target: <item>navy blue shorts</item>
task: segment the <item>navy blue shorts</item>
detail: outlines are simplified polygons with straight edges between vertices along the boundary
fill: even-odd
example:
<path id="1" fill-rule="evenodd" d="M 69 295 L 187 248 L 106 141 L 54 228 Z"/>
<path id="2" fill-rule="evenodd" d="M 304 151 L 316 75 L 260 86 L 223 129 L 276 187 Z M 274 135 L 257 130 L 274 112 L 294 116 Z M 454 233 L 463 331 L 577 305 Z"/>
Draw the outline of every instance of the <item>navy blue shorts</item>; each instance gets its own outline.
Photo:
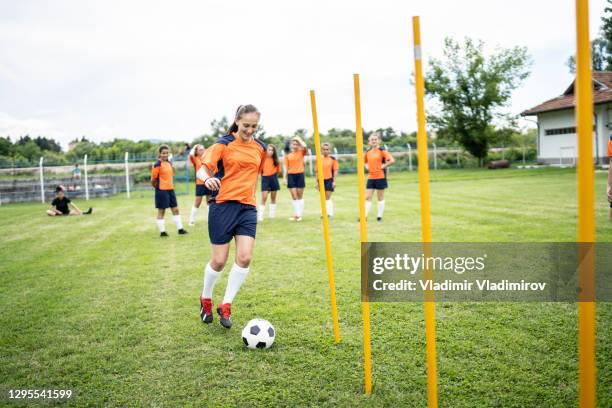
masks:
<path id="1" fill-rule="evenodd" d="M 196 189 L 195 194 L 197 197 L 208 196 L 212 195 L 212 191 L 208 189 L 205 185 L 196 185 Z"/>
<path id="2" fill-rule="evenodd" d="M 296 174 L 288 174 L 287 185 L 288 188 L 305 188 L 305 178 L 304 173 L 298 173 Z"/>
<path id="3" fill-rule="evenodd" d="M 272 175 L 270 176 L 262 176 L 261 183 L 261 191 L 276 191 L 280 190 L 280 186 L 279 184 L 277 175 Z"/>
<path id="4" fill-rule="evenodd" d="M 333 192 L 334 191 L 333 184 L 333 179 L 331 178 L 329 179 L 325 179 L 324 182 L 325 191 Z"/>
<path id="5" fill-rule="evenodd" d="M 387 188 L 388 186 L 387 179 L 385 178 L 381 178 L 383 179 L 368 179 L 367 182 L 366 188 L 368 189 L 383 190 Z"/>
<path id="6" fill-rule="evenodd" d="M 228 201 L 221 203 L 211 202 L 209 207 L 208 224 L 209 237 L 212 244 L 225 244 L 231 241 L 234 236 L 239 235 L 245 235 L 255 238 L 256 234 L 257 218 L 257 214 L 256 207 L 251 205 L 243 204 L 237 201 Z"/>
<path id="7" fill-rule="evenodd" d="M 156 189 L 155 194 L 155 207 L 159 209 L 173 208 L 178 207 L 176 197 L 174 190 L 162 190 Z"/>

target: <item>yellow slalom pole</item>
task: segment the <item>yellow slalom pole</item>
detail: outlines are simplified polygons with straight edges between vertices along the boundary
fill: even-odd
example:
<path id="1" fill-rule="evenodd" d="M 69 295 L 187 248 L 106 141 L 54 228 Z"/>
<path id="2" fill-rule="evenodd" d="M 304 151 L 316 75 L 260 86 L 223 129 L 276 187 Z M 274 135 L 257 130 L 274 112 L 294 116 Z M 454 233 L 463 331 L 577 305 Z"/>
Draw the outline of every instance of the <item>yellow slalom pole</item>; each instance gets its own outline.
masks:
<path id="1" fill-rule="evenodd" d="M 581 289 L 592 296 L 594 291 L 595 237 L 594 188 L 594 178 L 592 134 L 593 130 L 593 107 L 590 40 L 589 39 L 588 0 L 576 0 L 576 20 L 577 38 L 576 69 L 577 75 L 575 83 L 578 150 L 577 171 L 578 227 L 577 239 L 579 247 L 579 279 Z M 595 407 L 596 401 L 596 357 L 595 353 L 596 341 L 596 304 L 592 299 L 579 299 L 578 305 L 579 347 L 579 407 Z"/>
<path id="2" fill-rule="evenodd" d="M 310 94 L 314 132 L 314 137 L 317 166 L 317 180 L 319 187 L 320 201 L 323 223 L 323 233 L 327 262 L 328 278 L 330 294 L 334 337 L 336 345 L 340 342 L 338 315 L 336 302 L 333 263 L 329 232 L 329 221 L 327 217 L 326 201 L 324 183 L 319 131 L 314 90 L 310 90 Z"/>
<path id="3" fill-rule="evenodd" d="M 367 237 L 365 207 L 365 182 L 364 171 L 363 136 L 361 120 L 359 74 L 354 74 L 355 113 L 356 117 L 356 140 L 357 162 L 358 190 L 358 203 L 360 223 L 360 241 L 362 244 L 367 242 Z M 364 361 L 364 388 L 366 394 L 371 394 L 372 390 L 372 372 L 371 349 L 370 324 L 370 307 L 368 299 L 362 301 L 363 339 Z"/>
<path id="4" fill-rule="evenodd" d="M 429 174 L 427 147 L 427 138 L 425 126 L 424 95 L 424 82 L 422 69 L 421 48 L 420 27 L 419 16 L 413 16 L 413 31 L 415 66 L 417 114 L 418 125 L 417 136 L 419 190 L 420 188 L 422 240 L 424 244 L 425 256 L 429 256 L 431 249 L 430 243 L 432 242 L 430 205 Z M 435 303 L 433 299 L 433 294 L 430 292 L 425 294 L 424 312 L 425 316 L 426 344 L 427 376 L 427 395 L 429 408 L 438 408 L 437 383 Z M 426 270 L 426 279 L 432 279 L 431 270 Z"/>

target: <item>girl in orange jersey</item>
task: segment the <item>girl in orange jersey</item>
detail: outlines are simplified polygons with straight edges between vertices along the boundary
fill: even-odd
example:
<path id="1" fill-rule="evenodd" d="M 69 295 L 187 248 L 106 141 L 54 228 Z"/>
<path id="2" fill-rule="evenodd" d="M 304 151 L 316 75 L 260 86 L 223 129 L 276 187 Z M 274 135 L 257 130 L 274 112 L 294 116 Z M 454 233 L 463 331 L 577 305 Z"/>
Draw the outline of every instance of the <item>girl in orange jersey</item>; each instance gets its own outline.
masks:
<path id="1" fill-rule="evenodd" d="M 376 190 L 378 202 L 377 206 L 378 208 L 377 221 L 382 221 L 385 206 L 384 195 L 384 191 L 388 186 L 386 176 L 386 168 L 393 164 L 395 161 L 391 154 L 379 145 L 379 134 L 376 132 L 369 137 L 368 142 L 370 146 L 364 157 L 365 166 L 368 171 L 368 178 L 366 188 L 366 193 L 365 212 L 367 217 L 371 207 L 371 202 L 374 191 Z"/>
<path id="2" fill-rule="evenodd" d="M 205 268 L 203 290 L 200 299 L 200 318 L 205 323 L 213 322 L 212 301 L 213 289 L 228 259 L 230 242 L 234 238 L 236 246 L 235 261 L 228 276 L 228 282 L 222 304 L 217 309 L 221 325 L 228 329 L 232 326 L 231 317 L 231 304 L 247 275 L 252 257 L 256 235 L 257 217 L 256 203 L 254 195 L 258 175 L 262 170 L 266 152 L 265 145 L 253 137 L 258 128 L 260 113 L 252 104 L 238 107 L 235 118 L 226 135 L 222 137 L 206 151 L 201 167 L 197 175 L 212 192 L 210 203 L 208 226 L 209 235 L 212 246 L 212 256 Z"/>
<path id="3" fill-rule="evenodd" d="M 321 148 L 324 185 L 326 200 L 326 209 L 328 218 L 332 218 L 334 213 L 333 201 L 331 199 L 332 193 L 334 192 L 336 185 L 336 179 L 339 169 L 338 162 L 334 156 L 330 156 L 330 143 L 323 143 Z M 316 188 L 319 189 L 319 185 L 317 181 Z"/>
<path id="4" fill-rule="evenodd" d="M 196 198 L 193 206 L 191 210 L 189 225 L 191 226 L 195 225 L 196 218 L 199 211 L 200 206 L 204 196 L 208 197 L 212 192 L 204 186 L 204 182 L 196 177 L 195 180 L 196 184 L 196 188 L 195 192 Z M 193 166 L 196 174 L 202 165 L 202 161 L 205 150 L 204 146 L 197 144 L 191 149 L 189 155 L 189 159 Z M 208 203 L 207 206 L 208 209 Z"/>
<path id="5" fill-rule="evenodd" d="M 291 142 L 291 152 L 285 155 L 284 162 L 283 177 L 291 194 L 294 211 L 294 216 L 288 219 L 290 220 L 301 221 L 304 210 L 303 192 L 305 187 L 304 162 L 307 146 L 303 140 L 299 136 L 295 136 Z"/>
<path id="6" fill-rule="evenodd" d="M 166 209 L 170 208 L 172 212 L 174 221 L 179 234 L 187 234 L 183 227 L 178 207 L 175 193 L 173 187 L 173 169 L 172 165 L 169 161 L 169 146 L 163 145 L 158 150 L 159 158 L 154 164 L 151 171 L 151 182 L 155 190 L 155 204 L 158 211 L 156 222 L 160 231 L 160 237 L 167 237 L 164 218 Z"/>
<path id="7" fill-rule="evenodd" d="M 280 188 L 278 180 L 278 175 L 280 172 L 280 164 L 276 148 L 274 145 L 270 144 L 267 147 L 267 154 L 262 168 L 261 190 L 262 196 L 258 214 L 259 219 L 261 222 L 264 218 L 265 207 L 268 195 L 270 192 L 271 200 L 269 211 L 270 218 L 274 218 L 276 210 L 276 200 L 277 192 Z"/>

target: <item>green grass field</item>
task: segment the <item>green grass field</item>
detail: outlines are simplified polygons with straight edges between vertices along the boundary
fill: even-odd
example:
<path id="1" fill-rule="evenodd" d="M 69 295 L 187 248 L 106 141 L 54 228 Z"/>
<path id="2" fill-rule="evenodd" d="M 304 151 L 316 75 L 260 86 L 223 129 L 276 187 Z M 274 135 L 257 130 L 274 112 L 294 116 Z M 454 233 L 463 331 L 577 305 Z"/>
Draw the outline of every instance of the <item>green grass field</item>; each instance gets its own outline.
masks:
<path id="1" fill-rule="evenodd" d="M 169 215 L 166 222 L 171 237 L 160 240 L 155 224 L 152 194 L 137 193 L 130 201 L 123 196 L 91 201 L 95 213 L 88 217 L 48 218 L 41 204 L 9 205 L 0 207 L 1 260 L 0 271 L 0 390 L 4 399 L 8 389 L 74 388 L 76 394 L 68 403 L 77 406 L 408 406 L 426 406 L 426 383 L 423 305 L 419 303 L 372 304 L 373 395 L 363 395 L 359 241 L 356 176 L 340 176 L 334 199 L 336 211 L 331 230 L 342 343 L 334 346 L 318 198 L 312 179 L 307 181 L 306 217 L 301 224 L 287 222 L 291 207 L 288 191 L 281 190 L 277 218 L 260 223 L 252 270 L 233 305 L 235 327 L 228 332 L 217 323 L 207 327 L 199 321 L 198 297 L 202 288 L 203 269 L 210 251 L 204 211 L 188 236 L 177 236 Z M 562 303 L 439 303 L 436 307 L 440 407 L 572 407 L 577 405 L 577 305 Z M 543 170 L 473 170 L 431 172 L 433 241 L 460 242 L 513 242 L 574 241 L 576 233 L 576 178 L 574 170 L 547 169 Z M 421 238 L 417 174 L 391 172 L 384 223 L 369 222 L 369 241 L 417 241 Z M 597 328 L 598 406 L 612 407 L 612 308 L 609 303 L 599 303 Z M 246 350 L 239 335 L 243 325 L 256 315 L 270 320 L 277 330 L 277 340 L 270 350 Z M 597 240 L 612 242 L 612 229 L 605 200 L 605 173 L 597 173 Z M 182 195 L 178 198 L 185 225 L 193 196 Z M 221 301 L 229 265 L 215 290 L 215 303 Z"/>

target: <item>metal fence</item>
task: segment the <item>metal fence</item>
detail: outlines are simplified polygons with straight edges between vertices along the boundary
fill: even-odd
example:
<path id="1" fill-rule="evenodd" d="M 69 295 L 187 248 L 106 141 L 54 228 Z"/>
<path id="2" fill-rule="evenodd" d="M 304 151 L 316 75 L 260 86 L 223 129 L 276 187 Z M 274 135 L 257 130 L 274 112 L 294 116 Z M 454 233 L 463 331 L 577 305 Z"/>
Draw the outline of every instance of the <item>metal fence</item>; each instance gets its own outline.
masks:
<path id="1" fill-rule="evenodd" d="M 39 200 L 44 203 L 53 199 L 57 185 L 64 185 L 68 197 L 88 200 L 92 198 L 105 197 L 124 193 L 128 199 L 134 192 L 152 190 L 150 183 L 150 169 L 156 157 L 132 157 L 125 151 L 124 160 L 89 161 L 86 154 L 80 162 L 69 165 L 46 165 L 44 157 L 40 158 L 38 166 L 0 168 L 0 203 L 26 202 Z M 430 167 L 434 170 L 452 168 L 476 167 L 480 165 L 473 157 L 460 148 L 439 147 L 433 144 L 428 150 Z M 521 148 L 498 147 L 489 150 L 489 159 L 507 159 L 514 163 L 524 165 L 536 161 L 536 148 L 526 146 Z M 174 177 L 176 194 L 185 194 L 189 192 L 189 185 L 196 177 L 187 156 L 178 156 L 171 159 L 175 170 Z M 409 145 L 386 147 L 393 155 L 397 162 L 387 171 L 415 171 L 419 166 L 415 147 Z M 340 164 L 340 173 L 355 173 L 357 169 L 355 150 L 339 150 L 334 147 L 333 152 Z M 316 160 L 310 148 L 305 157 L 306 173 L 313 177 Z M 570 158 L 567 151 L 566 160 Z"/>
<path id="2" fill-rule="evenodd" d="M 39 158 L 38 167 L 4 168 L 0 169 L 0 204 L 35 201 L 50 202 L 55 195 L 55 190 L 58 185 L 64 186 L 67 197 L 88 200 L 92 198 L 105 197 L 124 193 L 128 199 L 134 192 L 152 190 L 150 183 L 150 171 L 155 159 L 141 157 L 132 159 L 126 151 L 123 162 L 116 160 L 89 162 L 86 154 L 78 163 L 70 165 L 45 165 L 44 157 Z M 173 158 L 175 192 L 179 194 L 185 194 L 189 191 L 190 165 L 185 156 Z"/>

